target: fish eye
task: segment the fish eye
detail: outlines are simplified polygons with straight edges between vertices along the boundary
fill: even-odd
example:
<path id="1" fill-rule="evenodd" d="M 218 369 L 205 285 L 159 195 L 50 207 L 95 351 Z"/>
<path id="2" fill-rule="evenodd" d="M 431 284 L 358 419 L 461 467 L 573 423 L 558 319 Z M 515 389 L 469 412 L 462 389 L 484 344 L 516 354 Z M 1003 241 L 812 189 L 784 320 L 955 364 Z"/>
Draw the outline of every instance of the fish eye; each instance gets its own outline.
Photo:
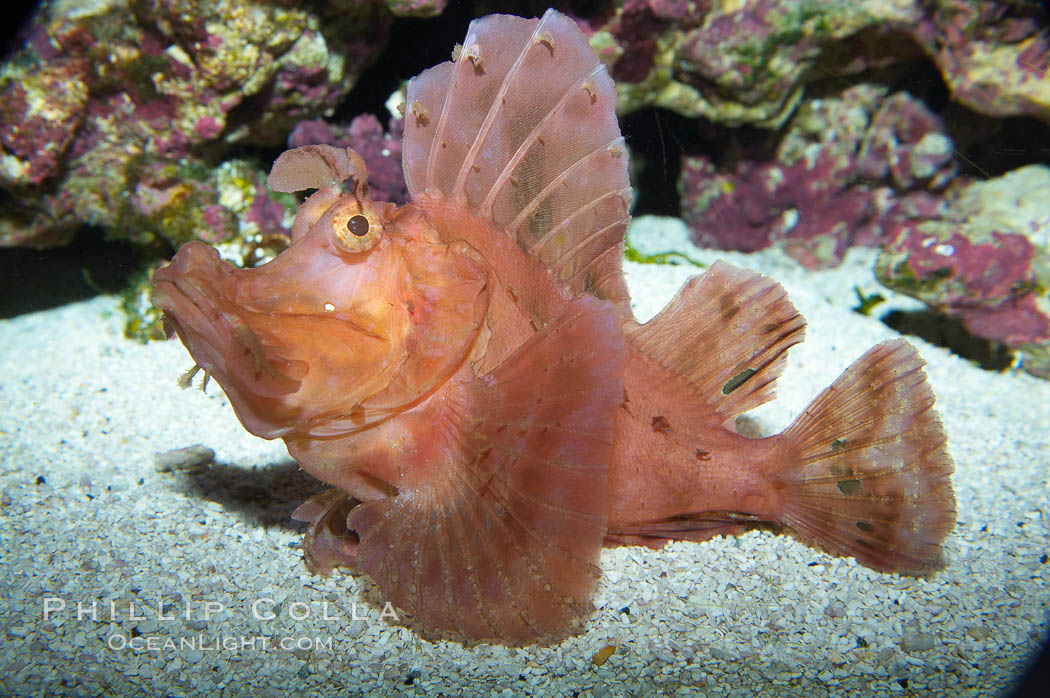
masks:
<path id="1" fill-rule="evenodd" d="M 347 230 L 352 234 L 356 236 L 361 237 L 367 234 L 369 230 L 369 223 L 367 218 L 360 214 L 358 214 L 351 217 L 347 222 Z"/>
<path id="2" fill-rule="evenodd" d="M 330 208 L 330 230 L 337 245 L 346 252 L 359 253 L 366 252 L 376 245 L 382 236 L 384 226 L 379 214 L 368 199 L 359 201 L 355 198 L 347 198 Z"/>

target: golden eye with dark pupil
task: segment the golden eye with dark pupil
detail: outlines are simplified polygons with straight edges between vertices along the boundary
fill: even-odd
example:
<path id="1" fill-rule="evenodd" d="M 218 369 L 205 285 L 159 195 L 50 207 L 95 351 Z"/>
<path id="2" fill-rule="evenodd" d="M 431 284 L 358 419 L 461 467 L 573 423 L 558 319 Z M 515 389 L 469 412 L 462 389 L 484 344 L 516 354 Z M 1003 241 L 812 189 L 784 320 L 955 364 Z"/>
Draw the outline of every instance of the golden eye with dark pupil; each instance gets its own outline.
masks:
<path id="1" fill-rule="evenodd" d="M 362 237 L 366 235 L 369 231 L 369 222 L 365 216 L 359 214 L 351 217 L 347 222 L 346 226 L 349 232 L 355 236 Z"/>

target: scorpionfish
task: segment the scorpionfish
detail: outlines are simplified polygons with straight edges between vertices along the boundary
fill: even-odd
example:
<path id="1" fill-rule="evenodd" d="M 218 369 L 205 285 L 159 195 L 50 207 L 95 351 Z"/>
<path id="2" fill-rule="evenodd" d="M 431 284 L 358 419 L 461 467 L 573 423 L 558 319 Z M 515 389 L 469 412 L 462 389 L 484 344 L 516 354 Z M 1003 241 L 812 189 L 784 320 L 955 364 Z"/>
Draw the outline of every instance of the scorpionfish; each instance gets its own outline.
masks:
<path id="1" fill-rule="evenodd" d="M 288 249 L 258 268 L 235 268 L 202 242 L 189 242 L 154 277 L 153 299 L 198 365 L 221 385 L 244 427 L 261 438 L 282 438 L 301 468 L 331 486 L 292 514 L 308 523 L 304 548 L 310 569 L 326 574 L 336 565 L 356 566 L 428 636 L 521 645 L 553 641 L 579 631 L 589 613 L 602 547 L 702 540 L 760 524 L 789 530 L 806 542 L 880 570 L 923 575 L 939 566 L 941 544 L 955 524 L 955 504 L 946 439 L 916 349 L 901 339 L 876 345 L 856 361 L 781 434 L 751 439 L 734 429 L 735 418 L 771 398 L 789 348 L 802 340 L 805 324 L 780 285 L 767 277 L 719 262 L 685 284 L 666 308 L 644 325 L 634 319 L 621 267 L 632 196 L 625 144 L 616 119 L 616 86 L 573 20 L 550 9 L 538 20 L 495 14 L 474 21 L 452 59 L 423 72 L 407 84 L 403 165 L 411 201 L 401 206 L 370 199 L 365 164 L 355 151 L 317 144 L 286 151 L 275 161 L 267 182 L 281 193 L 314 190 L 298 208 Z"/>

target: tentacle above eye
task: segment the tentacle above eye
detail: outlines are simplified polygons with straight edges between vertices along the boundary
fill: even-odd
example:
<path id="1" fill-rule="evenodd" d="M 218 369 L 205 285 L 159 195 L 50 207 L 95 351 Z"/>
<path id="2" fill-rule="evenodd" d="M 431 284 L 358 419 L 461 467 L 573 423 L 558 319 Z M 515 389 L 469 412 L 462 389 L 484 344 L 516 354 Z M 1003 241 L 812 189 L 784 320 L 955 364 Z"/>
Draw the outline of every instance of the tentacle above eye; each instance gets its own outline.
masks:
<path id="1" fill-rule="evenodd" d="M 348 148 L 338 148 L 328 145 L 310 145 L 286 151 L 280 155 L 274 163 L 267 180 L 272 189 L 282 192 L 294 192 L 309 189 L 320 189 L 353 178 L 355 189 L 359 194 L 367 191 L 367 170 L 363 158 L 353 150 Z"/>

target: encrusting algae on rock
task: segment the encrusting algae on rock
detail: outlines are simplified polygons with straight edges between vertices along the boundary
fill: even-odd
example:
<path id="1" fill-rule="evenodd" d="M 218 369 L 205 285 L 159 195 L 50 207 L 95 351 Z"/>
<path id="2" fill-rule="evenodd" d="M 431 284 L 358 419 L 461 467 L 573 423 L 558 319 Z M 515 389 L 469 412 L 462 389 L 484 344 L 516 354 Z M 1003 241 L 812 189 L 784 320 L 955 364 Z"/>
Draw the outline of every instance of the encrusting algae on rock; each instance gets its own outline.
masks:
<path id="1" fill-rule="evenodd" d="M 631 195 L 624 144 L 615 118 L 615 86 L 572 20 L 552 10 L 536 21 L 496 14 L 473 22 L 456 60 L 426 70 L 408 85 L 403 162 L 411 201 L 400 207 L 370 199 L 363 160 L 352 150 L 309 145 L 286 152 L 275 162 L 268 182 L 278 191 L 316 190 L 299 208 L 289 248 L 264 266 L 241 270 L 222 262 L 211 247 L 191 241 L 154 278 L 154 300 L 201 368 L 222 386 L 247 430 L 265 438 L 282 438 L 303 469 L 334 486 L 301 506 L 295 516 L 308 522 L 306 559 L 319 573 L 341 564 L 356 565 L 375 580 L 384 598 L 413 616 L 426 635 L 519 644 L 550 642 L 579 630 L 589 613 L 601 546 L 696 541 L 762 524 L 784 526 L 814 544 L 881 570 L 923 575 L 938 567 L 941 543 L 954 526 L 953 466 L 917 352 L 903 340 L 884 342 L 866 353 L 779 435 L 752 440 L 733 429 L 735 417 L 770 399 L 790 347 L 802 340 L 805 323 L 774 280 L 720 262 L 689 281 L 662 312 L 645 325 L 634 321 L 621 268 Z"/>

